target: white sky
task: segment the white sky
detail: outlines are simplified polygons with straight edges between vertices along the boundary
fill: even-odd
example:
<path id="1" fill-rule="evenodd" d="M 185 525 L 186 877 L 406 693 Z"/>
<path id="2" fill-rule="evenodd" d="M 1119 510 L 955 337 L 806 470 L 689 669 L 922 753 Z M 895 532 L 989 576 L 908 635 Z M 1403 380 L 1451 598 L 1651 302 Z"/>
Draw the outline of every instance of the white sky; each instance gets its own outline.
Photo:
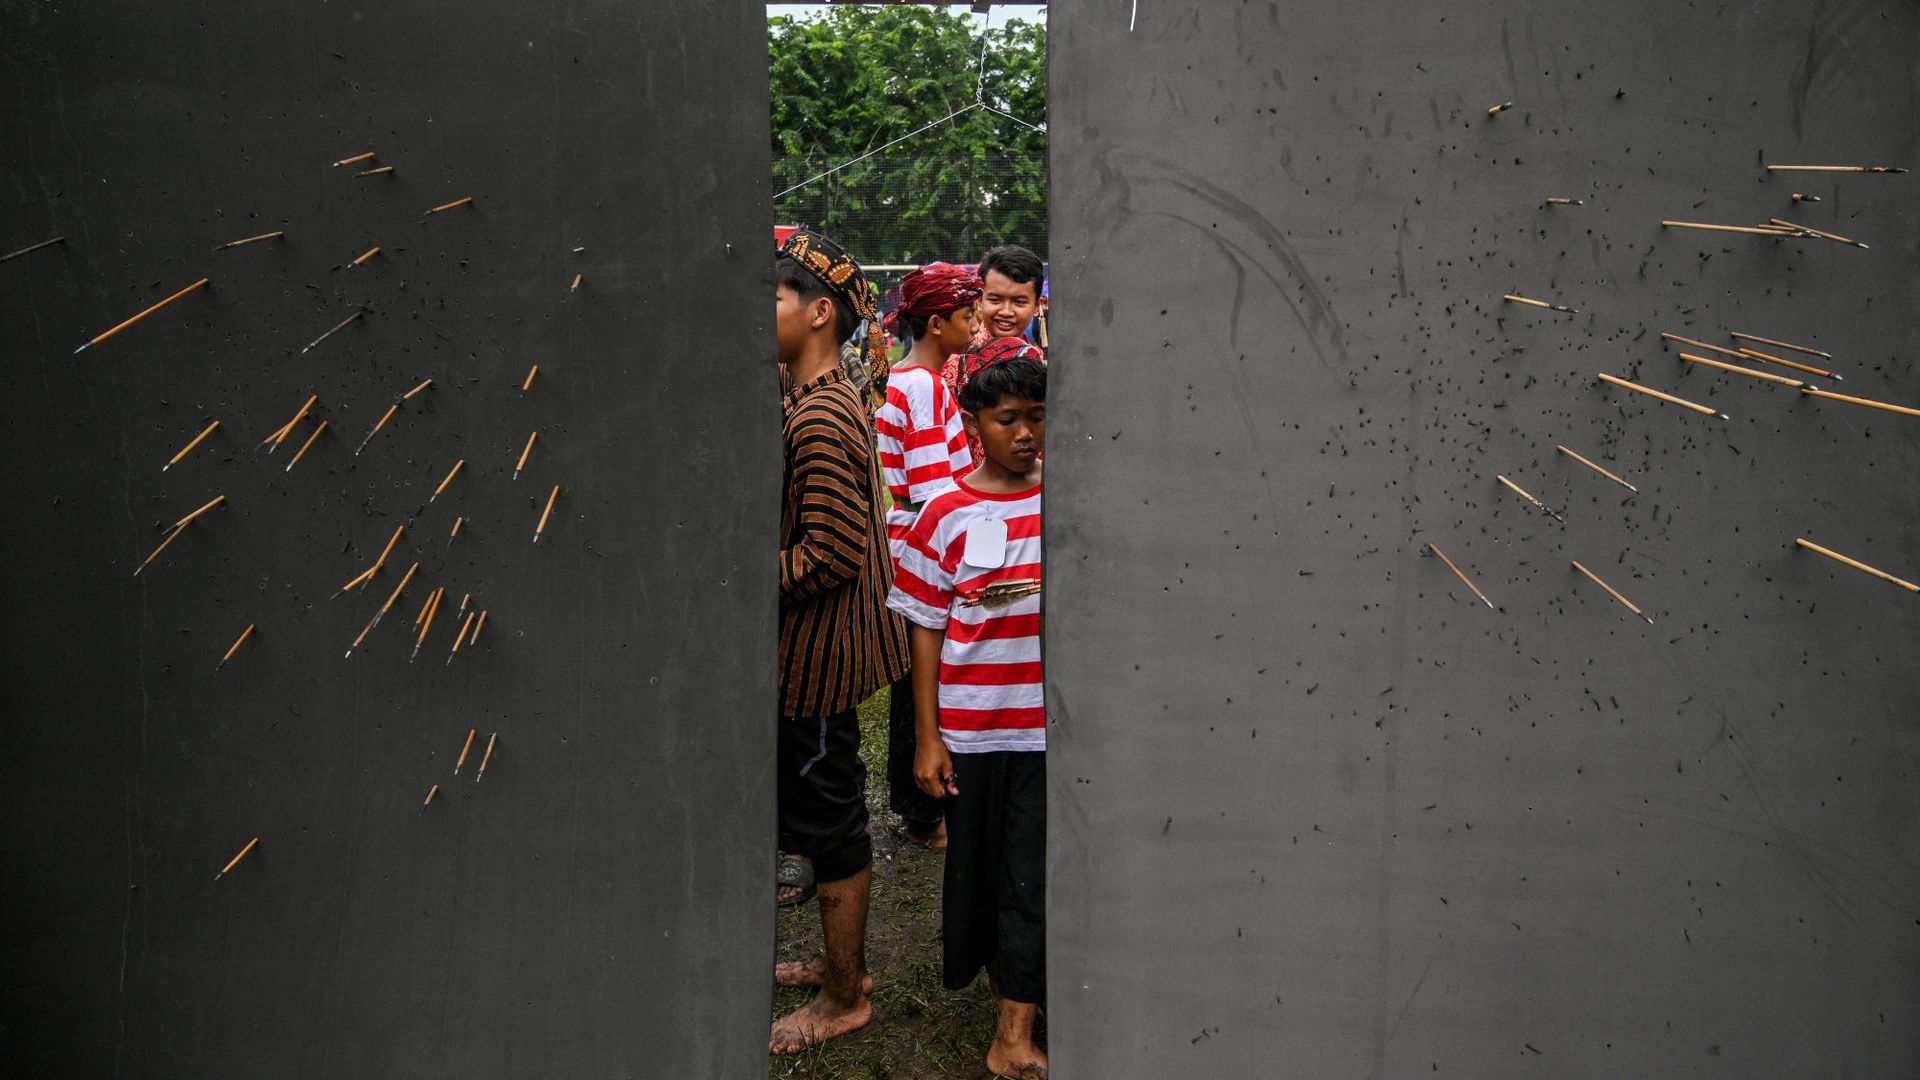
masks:
<path id="1" fill-rule="evenodd" d="M 766 4 L 770 15 L 786 15 L 815 16 L 833 6 L 826 4 L 773 2 Z M 990 14 L 997 26 L 1012 16 L 1023 16 L 1030 21 L 1043 12 L 1045 8 L 1028 5 L 1000 5 L 996 4 Z M 989 16 L 969 15 L 974 22 L 979 23 Z"/>

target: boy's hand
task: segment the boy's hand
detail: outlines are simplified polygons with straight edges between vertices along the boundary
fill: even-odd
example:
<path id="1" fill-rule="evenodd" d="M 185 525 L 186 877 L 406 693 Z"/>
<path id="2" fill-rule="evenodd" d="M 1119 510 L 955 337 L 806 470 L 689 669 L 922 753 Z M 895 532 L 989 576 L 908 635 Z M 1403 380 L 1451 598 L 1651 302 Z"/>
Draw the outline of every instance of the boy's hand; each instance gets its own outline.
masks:
<path id="1" fill-rule="evenodd" d="M 959 795 L 959 790 L 954 775 L 950 753 L 942 741 L 935 738 L 931 744 L 923 740 L 916 748 L 914 771 L 915 782 L 922 792 L 933 798 L 939 798 Z"/>

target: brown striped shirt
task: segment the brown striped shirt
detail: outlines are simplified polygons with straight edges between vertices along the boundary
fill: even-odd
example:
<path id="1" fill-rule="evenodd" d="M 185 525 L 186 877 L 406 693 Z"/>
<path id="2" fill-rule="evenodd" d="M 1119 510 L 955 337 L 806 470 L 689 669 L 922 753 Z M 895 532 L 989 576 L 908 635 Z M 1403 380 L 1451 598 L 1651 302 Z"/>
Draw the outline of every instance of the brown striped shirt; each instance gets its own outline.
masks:
<path id="1" fill-rule="evenodd" d="M 859 393 L 836 368 L 789 392 L 783 400 L 786 464 L 779 571 L 780 617 L 779 670 L 782 715 L 810 717 L 825 716 L 848 710 L 907 671 L 908 647 L 904 621 L 885 607 L 893 575 L 876 494 L 880 491 L 870 430 Z"/>

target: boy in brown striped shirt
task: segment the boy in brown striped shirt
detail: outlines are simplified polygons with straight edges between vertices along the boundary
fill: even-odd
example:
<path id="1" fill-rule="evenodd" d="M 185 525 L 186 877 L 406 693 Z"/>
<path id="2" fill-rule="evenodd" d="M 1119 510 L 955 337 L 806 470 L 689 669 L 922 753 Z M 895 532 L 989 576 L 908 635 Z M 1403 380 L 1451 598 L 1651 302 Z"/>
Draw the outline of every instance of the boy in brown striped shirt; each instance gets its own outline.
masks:
<path id="1" fill-rule="evenodd" d="M 871 291 L 854 260 L 820 235 L 800 230 L 782 245 L 775 267 L 776 339 L 787 392 L 783 400 L 786 464 L 779 559 L 781 720 L 778 735 L 777 790 L 781 849 L 806 860 L 819 900 L 824 943 L 822 960 L 777 966 L 775 979 L 783 985 L 820 987 L 811 1003 L 773 1023 L 769 1052 L 794 1053 L 864 1026 L 869 1020 L 863 940 L 869 899 L 871 851 L 856 706 L 908 667 L 905 625 L 884 605 L 891 586 L 891 567 L 882 524 L 871 430 L 861 396 L 840 370 L 839 350 L 863 318 L 877 326 Z M 807 879 L 784 866 L 778 879 L 802 899 Z"/>

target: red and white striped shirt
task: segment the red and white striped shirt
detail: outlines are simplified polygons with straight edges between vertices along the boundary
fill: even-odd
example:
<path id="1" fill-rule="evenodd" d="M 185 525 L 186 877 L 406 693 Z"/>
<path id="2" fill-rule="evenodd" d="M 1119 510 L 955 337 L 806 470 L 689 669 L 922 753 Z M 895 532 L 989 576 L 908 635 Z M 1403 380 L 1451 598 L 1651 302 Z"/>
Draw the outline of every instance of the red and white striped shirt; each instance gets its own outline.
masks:
<path id="1" fill-rule="evenodd" d="M 884 403 L 875 415 L 876 447 L 881 474 L 894 502 L 885 519 L 892 556 L 899 558 L 901 544 L 919 509 L 956 476 L 965 475 L 973 466 L 957 404 L 952 393 L 936 371 L 924 367 L 905 365 L 890 370 Z"/>
<path id="2" fill-rule="evenodd" d="M 1039 595 L 1028 595 L 1000 609 L 965 605 L 966 596 L 998 580 L 1041 579 L 1041 487 L 1014 494 L 982 493 L 956 477 L 956 485 L 934 496 L 918 515 L 902 544 L 888 606 L 919 626 L 944 632 L 939 679 L 940 733 L 951 753 L 1045 750 L 1045 722 L 1041 656 Z M 983 569 L 964 562 L 968 529 L 989 517 L 1006 524 L 1006 548 L 999 568 Z"/>

